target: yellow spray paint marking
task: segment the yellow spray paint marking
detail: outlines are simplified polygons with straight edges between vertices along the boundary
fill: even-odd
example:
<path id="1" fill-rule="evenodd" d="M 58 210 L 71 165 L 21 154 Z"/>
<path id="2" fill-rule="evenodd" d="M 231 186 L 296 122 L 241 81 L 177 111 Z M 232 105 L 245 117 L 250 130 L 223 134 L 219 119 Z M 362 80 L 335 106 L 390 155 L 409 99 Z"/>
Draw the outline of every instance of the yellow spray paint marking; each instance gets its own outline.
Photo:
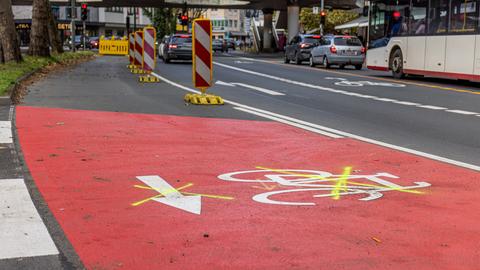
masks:
<path id="1" fill-rule="evenodd" d="M 131 204 L 133 206 L 138 206 L 156 198 L 165 196 L 161 194 L 158 194 L 154 196 L 148 198 Z M 175 191 L 179 191 L 183 189 L 187 188 L 194 185 L 191 183 L 189 183 L 177 189 L 161 190 L 165 195 L 170 193 L 174 193 Z M 150 187 L 147 187 L 135 185 L 134 187 L 154 190 L 158 192 L 160 192 L 161 191 Z"/>
<path id="2" fill-rule="evenodd" d="M 340 197 L 340 190 L 347 191 L 347 187 L 346 189 L 347 184 L 347 180 L 351 173 L 351 167 L 346 167 L 342 175 L 338 181 L 337 180 L 334 188 L 331 192 L 331 196 L 332 195 L 334 200 L 338 200 Z"/>
<path id="3" fill-rule="evenodd" d="M 336 182 L 340 180 L 342 178 L 328 178 L 317 175 L 305 174 L 301 174 L 284 170 L 268 168 L 259 166 L 255 168 L 259 169 L 276 172 L 292 176 L 305 177 L 305 178 L 322 180 L 325 181 L 331 181 Z M 416 194 L 424 194 L 424 192 L 416 190 L 412 190 L 399 188 L 395 186 L 391 186 L 387 185 L 383 186 L 371 184 L 363 183 L 356 182 L 347 180 L 346 183 L 352 185 L 362 186 L 375 188 L 382 189 L 386 188 L 388 189 L 397 191 L 402 192 Z"/>
<path id="4" fill-rule="evenodd" d="M 252 186 L 252 188 L 255 188 L 265 190 L 272 190 L 276 188 L 277 187 L 279 186 L 277 185 L 270 186 L 264 183 L 265 182 L 261 182 L 259 183 L 263 186 L 262 187 L 256 186 Z M 258 178 L 257 180 L 259 180 Z"/>
<path id="5" fill-rule="evenodd" d="M 183 186 L 177 189 L 163 190 L 162 191 L 163 194 L 159 194 L 146 199 L 135 203 L 132 203 L 132 206 L 137 206 L 149 201 L 155 199 L 155 198 L 164 197 L 164 195 L 177 191 L 185 195 L 198 195 L 204 197 L 218 199 L 230 200 L 234 200 L 234 197 L 218 195 L 205 194 L 195 193 L 186 192 L 182 192 L 180 191 L 189 187 L 194 186 L 192 185 L 194 184 L 190 183 L 188 184 Z M 158 192 L 160 191 L 153 188 L 148 186 L 138 185 L 134 185 L 135 188 L 153 190 L 154 190 Z"/>

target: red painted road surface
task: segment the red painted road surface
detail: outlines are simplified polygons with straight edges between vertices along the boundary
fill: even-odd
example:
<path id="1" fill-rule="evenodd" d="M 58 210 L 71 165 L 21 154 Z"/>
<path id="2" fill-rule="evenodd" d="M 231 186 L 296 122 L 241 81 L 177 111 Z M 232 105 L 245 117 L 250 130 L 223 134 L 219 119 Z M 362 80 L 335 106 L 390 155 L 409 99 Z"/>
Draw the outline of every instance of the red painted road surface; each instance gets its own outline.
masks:
<path id="1" fill-rule="evenodd" d="M 479 269 L 480 261 L 480 188 L 479 173 L 349 139 L 332 139 L 273 122 L 266 122 L 56 109 L 17 107 L 17 125 L 22 149 L 33 178 L 48 205 L 85 265 L 90 269 L 432 269 Z M 218 176 L 226 173 L 253 170 L 258 166 L 290 170 L 275 173 L 285 175 L 295 169 L 324 171 L 340 175 L 351 165 L 353 175 L 372 175 L 382 172 L 397 176 L 388 180 L 401 186 L 412 186 L 416 182 L 427 182 L 432 186 L 413 189 L 409 192 L 392 188 L 379 192 L 383 197 L 367 201 L 358 200 L 369 196 L 365 193 L 341 196 L 336 200 L 332 197 L 312 197 L 319 194 L 330 195 L 331 190 L 301 191 L 269 196 L 275 202 L 302 202 L 315 204 L 308 206 L 297 206 L 273 204 L 252 200 L 255 195 L 262 193 L 305 188 L 297 186 L 292 187 L 272 182 L 237 182 L 221 180 Z M 201 197 L 201 215 L 195 214 L 152 200 L 133 206 L 131 204 L 159 194 L 135 177 L 158 174 L 185 196 L 195 194 L 221 195 L 226 197 Z M 239 179 L 266 180 L 265 173 L 235 176 Z M 358 184 L 378 184 L 367 180 L 348 178 Z"/>

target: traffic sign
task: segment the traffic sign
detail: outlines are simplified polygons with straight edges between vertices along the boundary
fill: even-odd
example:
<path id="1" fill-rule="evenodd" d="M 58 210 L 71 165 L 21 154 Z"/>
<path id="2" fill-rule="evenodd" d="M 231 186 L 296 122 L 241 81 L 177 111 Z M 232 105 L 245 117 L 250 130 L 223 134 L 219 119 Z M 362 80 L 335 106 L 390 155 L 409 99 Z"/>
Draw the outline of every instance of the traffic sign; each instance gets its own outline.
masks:
<path id="1" fill-rule="evenodd" d="M 135 32 L 135 41 L 134 64 L 137 68 L 142 69 L 143 69 L 143 31 L 140 30 Z"/>
<path id="2" fill-rule="evenodd" d="M 130 63 L 129 68 L 134 68 L 135 60 L 134 62 L 135 56 L 135 35 L 134 33 L 130 33 L 129 36 L 129 61 Z"/>
<path id="3" fill-rule="evenodd" d="M 320 8 L 316 6 L 315 5 L 312 9 L 312 13 L 315 14 L 319 14 L 319 12 Z"/>
<path id="4" fill-rule="evenodd" d="M 212 86 L 212 82 L 213 74 L 212 70 L 213 66 L 212 61 L 212 28 L 211 21 L 207 19 L 195 19 L 193 25 L 193 82 L 195 87 L 201 89 L 204 93 L 208 87 Z"/>
<path id="5" fill-rule="evenodd" d="M 143 57 L 143 68 L 147 73 L 151 73 L 154 69 L 156 64 L 156 52 L 155 48 L 156 32 L 155 28 L 148 26 L 150 27 L 145 27 L 143 30 L 144 35 L 143 36 L 143 48 L 144 52 Z"/>

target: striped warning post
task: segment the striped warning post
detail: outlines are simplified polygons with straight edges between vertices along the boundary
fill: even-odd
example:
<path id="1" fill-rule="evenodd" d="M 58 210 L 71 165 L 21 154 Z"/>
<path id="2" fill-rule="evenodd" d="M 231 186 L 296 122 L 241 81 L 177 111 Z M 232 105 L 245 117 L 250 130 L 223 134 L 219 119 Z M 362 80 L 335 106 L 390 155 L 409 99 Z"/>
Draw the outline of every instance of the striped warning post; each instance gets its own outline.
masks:
<path id="1" fill-rule="evenodd" d="M 143 69 L 147 72 L 145 73 L 150 73 L 154 70 L 156 62 L 156 52 L 155 48 L 156 32 L 155 28 L 151 27 L 145 27 L 143 30 L 143 64 Z"/>
<path id="2" fill-rule="evenodd" d="M 143 31 L 136 31 L 135 34 L 134 60 L 134 64 L 137 68 L 142 69 L 143 69 Z"/>
<path id="3" fill-rule="evenodd" d="M 212 28 L 211 21 L 207 19 L 196 19 L 193 23 L 193 82 L 195 87 L 201 89 L 204 93 L 208 87 L 212 86 Z"/>
<path id="4" fill-rule="evenodd" d="M 134 56 L 135 50 L 135 35 L 134 33 L 130 33 L 129 36 L 129 58 L 130 66 L 133 66 L 134 64 L 134 60 L 135 54 Z"/>

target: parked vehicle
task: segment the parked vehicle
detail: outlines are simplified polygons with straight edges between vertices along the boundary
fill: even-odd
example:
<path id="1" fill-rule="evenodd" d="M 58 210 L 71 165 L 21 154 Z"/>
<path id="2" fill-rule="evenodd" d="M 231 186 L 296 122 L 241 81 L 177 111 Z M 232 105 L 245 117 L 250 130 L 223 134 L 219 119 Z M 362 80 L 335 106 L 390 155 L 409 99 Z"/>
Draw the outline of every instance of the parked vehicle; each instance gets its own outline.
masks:
<path id="1" fill-rule="evenodd" d="M 78 49 L 83 48 L 82 36 L 80 35 L 78 35 L 74 37 L 74 44 L 77 50 Z M 86 48 L 89 49 L 90 49 L 90 42 L 88 37 L 86 36 L 85 35 L 85 40 Z M 67 43 L 69 47 L 71 46 L 72 42 L 72 40 L 70 39 L 68 39 Z"/>
<path id="2" fill-rule="evenodd" d="M 321 36 L 319 35 L 298 35 L 294 37 L 287 45 L 285 49 L 285 54 L 284 63 L 290 63 L 288 62 L 293 61 L 298 65 L 305 61 L 309 60 L 311 51 L 314 47 L 318 46 Z"/>
<path id="3" fill-rule="evenodd" d="M 162 59 L 163 59 L 163 52 L 164 54 L 165 45 L 170 36 L 169 35 L 165 35 L 161 40 L 159 45 L 158 46 L 158 57 Z"/>
<path id="4" fill-rule="evenodd" d="M 337 65 L 341 68 L 343 68 L 347 65 L 353 65 L 358 70 L 362 69 L 365 58 L 365 47 L 363 47 L 361 42 L 356 36 L 330 36 L 324 36 L 320 41 L 320 45 L 312 49 L 309 60 L 312 67 L 320 63 L 328 69 L 332 65 Z"/>
<path id="5" fill-rule="evenodd" d="M 192 34 L 176 34 L 171 36 L 170 36 L 164 46 L 163 59 L 165 63 L 169 63 L 173 60 L 192 60 Z"/>
<path id="6" fill-rule="evenodd" d="M 236 46 L 235 41 L 234 39 L 228 38 L 229 39 L 225 39 L 227 43 L 227 48 L 230 49 L 236 50 Z"/>
<path id="7" fill-rule="evenodd" d="M 215 52 L 219 51 L 224 52 L 228 52 L 228 47 L 226 41 L 222 39 L 214 39 L 212 42 L 212 50 Z"/>

